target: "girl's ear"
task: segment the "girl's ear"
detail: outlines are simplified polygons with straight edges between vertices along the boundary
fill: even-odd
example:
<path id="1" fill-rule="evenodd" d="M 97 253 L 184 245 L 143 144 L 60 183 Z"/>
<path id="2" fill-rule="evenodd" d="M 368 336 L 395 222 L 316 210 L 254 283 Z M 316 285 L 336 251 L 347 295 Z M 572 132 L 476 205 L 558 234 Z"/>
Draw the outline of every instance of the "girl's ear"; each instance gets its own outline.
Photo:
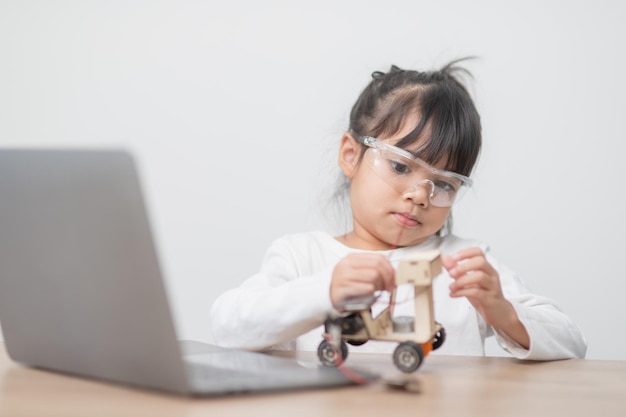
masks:
<path id="1" fill-rule="evenodd" d="M 347 179 L 352 179 L 357 170 L 361 147 L 359 143 L 347 132 L 342 137 L 340 142 L 338 159 L 339 165 Z"/>

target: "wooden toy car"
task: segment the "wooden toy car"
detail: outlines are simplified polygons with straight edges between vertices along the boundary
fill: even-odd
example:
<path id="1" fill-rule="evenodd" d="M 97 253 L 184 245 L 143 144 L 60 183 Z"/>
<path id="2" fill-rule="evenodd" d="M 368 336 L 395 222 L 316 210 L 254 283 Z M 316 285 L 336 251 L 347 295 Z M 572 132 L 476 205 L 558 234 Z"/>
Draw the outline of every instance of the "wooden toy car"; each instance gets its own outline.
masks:
<path id="1" fill-rule="evenodd" d="M 337 366 L 345 361 L 348 354 L 347 343 L 355 346 L 363 344 L 370 340 L 390 341 L 399 343 L 393 354 L 393 362 L 400 371 L 408 373 L 417 370 L 422 363 L 425 356 L 442 345 L 445 339 L 445 329 L 434 320 L 434 311 L 432 291 L 432 281 L 442 270 L 440 252 L 435 250 L 416 252 L 401 260 L 396 271 L 396 289 L 391 293 L 389 305 L 376 317 L 372 316 L 371 304 L 375 301 L 374 297 L 362 298 L 351 303 L 343 308 L 349 315 L 337 317 L 328 317 L 325 323 L 324 339 L 318 347 L 318 357 L 322 364 L 328 366 Z M 394 307 L 396 303 L 397 287 L 406 284 L 414 286 L 414 316 L 394 316 Z"/>

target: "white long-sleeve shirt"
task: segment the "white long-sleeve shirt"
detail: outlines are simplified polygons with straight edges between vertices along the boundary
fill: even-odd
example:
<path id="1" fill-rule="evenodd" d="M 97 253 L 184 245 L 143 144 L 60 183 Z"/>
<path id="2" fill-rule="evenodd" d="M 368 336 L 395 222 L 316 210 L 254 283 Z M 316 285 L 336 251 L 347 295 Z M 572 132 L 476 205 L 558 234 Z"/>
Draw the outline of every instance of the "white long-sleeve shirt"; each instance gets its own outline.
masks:
<path id="1" fill-rule="evenodd" d="M 334 266 L 349 253 L 365 251 L 347 247 L 325 232 L 317 231 L 285 236 L 274 241 L 267 252 L 259 272 L 239 286 L 224 293 L 216 301 L 211 309 L 212 330 L 215 343 L 225 346 L 253 350 L 261 350 L 271 348 L 315 351 L 323 337 L 323 322 L 334 310 L 330 300 L 330 283 Z M 487 246 L 479 242 L 450 235 L 442 238 L 435 236 L 416 246 L 376 252 L 388 256 L 394 268 L 400 259 L 417 250 L 438 249 L 443 255 L 455 253 L 464 248 L 478 246 L 483 250 L 492 266 L 498 271 L 504 296 L 511 302 L 530 337 L 530 349 L 524 349 L 505 334 L 490 327 L 466 298 L 453 298 L 449 296 L 449 286 L 453 281 L 445 270 L 433 280 L 433 294 L 436 320 L 446 329 L 445 343 L 434 353 L 454 355 L 485 355 L 484 344 L 486 337 L 495 335 L 501 347 L 519 359 L 544 360 L 585 357 L 587 347 L 586 340 L 577 326 L 557 306 L 553 300 L 533 294 L 515 274 L 495 260 L 490 254 Z M 370 341 L 360 346 L 350 346 L 350 351 L 375 352 L 392 352 L 396 345 L 390 342 Z M 395 315 L 412 315 L 412 303 L 401 303 L 411 297 L 408 292 L 403 294 L 399 288 Z M 373 305 L 373 314 L 387 305 L 384 301 Z"/>

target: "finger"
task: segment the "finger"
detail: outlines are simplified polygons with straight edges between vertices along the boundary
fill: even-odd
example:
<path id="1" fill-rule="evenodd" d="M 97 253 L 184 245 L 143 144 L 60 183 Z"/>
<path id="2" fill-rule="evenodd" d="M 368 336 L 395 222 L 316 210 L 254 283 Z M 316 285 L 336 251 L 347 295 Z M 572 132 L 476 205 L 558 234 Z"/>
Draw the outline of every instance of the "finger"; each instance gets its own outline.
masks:
<path id="1" fill-rule="evenodd" d="M 456 291 L 465 288 L 479 288 L 485 290 L 490 290 L 493 286 L 491 280 L 489 276 L 481 272 L 471 272 L 466 274 L 461 278 L 458 279 L 449 286 L 451 291 Z"/>
<path id="2" fill-rule="evenodd" d="M 388 258 L 383 258 L 382 262 L 381 271 L 381 276 L 383 284 L 383 289 L 387 291 L 392 291 L 396 288 L 396 284 L 395 275 L 396 272 Z"/>
<path id="3" fill-rule="evenodd" d="M 484 253 L 480 247 L 469 247 L 471 248 L 466 248 L 459 251 L 452 255 L 452 257 L 455 261 L 459 262 L 471 258 L 479 256 L 484 256 Z"/>
<path id="4" fill-rule="evenodd" d="M 335 307 L 340 306 L 350 299 L 357 297 L 367 296 L 371 296 L 375 293 L 375 289 L 372 284 L 362 283 L 356 283 L 349 286 L 336 288 L 331 295 L 331 301 Z"/>
<path id="5" fill-rule="evenodd" d="M 452 269 L 457 265 L 457 261 L 450 255 L 445 255 L 441 258 L 442 260 L 442 266 L 448 270 Z"/>
<path id="6" fill-rule="evenodd" d="M 395 271 L 389 260 L 385 257 L 381 255 L 368 255 L 370 256 L 360 258 L 358 264 L 354 265 L 353 278 L 355 281 L 364 282 L 372 282 L 376 284 L 376 289 L 390 291 L 395 288 Z"/>
<path id="7" fill-rule="evenodd" d="M 377 290 L 381 290 L 385 289 L 385 282 L 382 277 L 380 271 L 376 269 L 366 268 L 362 268 L 354 271 L 343 279 L 343 285 L 347 286 L 356 285 L 369 285 L 373 286 Z"/>
<path id="8" fill-rule="evenodd" d="M 467 287 L 459 289 L 450 292 L 450 297 L 455 298 L 459 298 L 464 297 L 470 300 L 479 300 L 483 298 L 485 294 L 485 290 L 481 288 L 477 287 Z"/>
<path id="9" fill-rule="evenodd" d="M 450 275 L 454 278 L 458 278 L 469 272 L 474 271 L 482 271 L 489 274 L 493 273 L 493 269 L 483 255 L 465 259 L 464 261 L 460 262 L 453 268 L 448 271 Z"/>

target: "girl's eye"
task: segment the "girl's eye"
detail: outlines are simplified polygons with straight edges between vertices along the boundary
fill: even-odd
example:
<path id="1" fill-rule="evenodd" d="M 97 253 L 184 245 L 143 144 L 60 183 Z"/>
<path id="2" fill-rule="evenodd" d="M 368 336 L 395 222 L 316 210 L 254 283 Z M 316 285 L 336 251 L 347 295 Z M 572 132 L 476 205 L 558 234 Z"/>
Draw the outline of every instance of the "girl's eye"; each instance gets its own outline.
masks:
<path id="1" fill-rule="evenodd" d="M 395 173 L 400 174 L 406 174 L 410 172 L 410 170 L 409 166 L 393 160 L 389 160 L 389 164 Z"/>
<path id="2" fill-rule="evenodd" d="M 440 179 L 439 179 L 434 182 L 436 188 L 447 193 L 454 193 L 459 187 L 454 185 L 453 183 Z"/>

